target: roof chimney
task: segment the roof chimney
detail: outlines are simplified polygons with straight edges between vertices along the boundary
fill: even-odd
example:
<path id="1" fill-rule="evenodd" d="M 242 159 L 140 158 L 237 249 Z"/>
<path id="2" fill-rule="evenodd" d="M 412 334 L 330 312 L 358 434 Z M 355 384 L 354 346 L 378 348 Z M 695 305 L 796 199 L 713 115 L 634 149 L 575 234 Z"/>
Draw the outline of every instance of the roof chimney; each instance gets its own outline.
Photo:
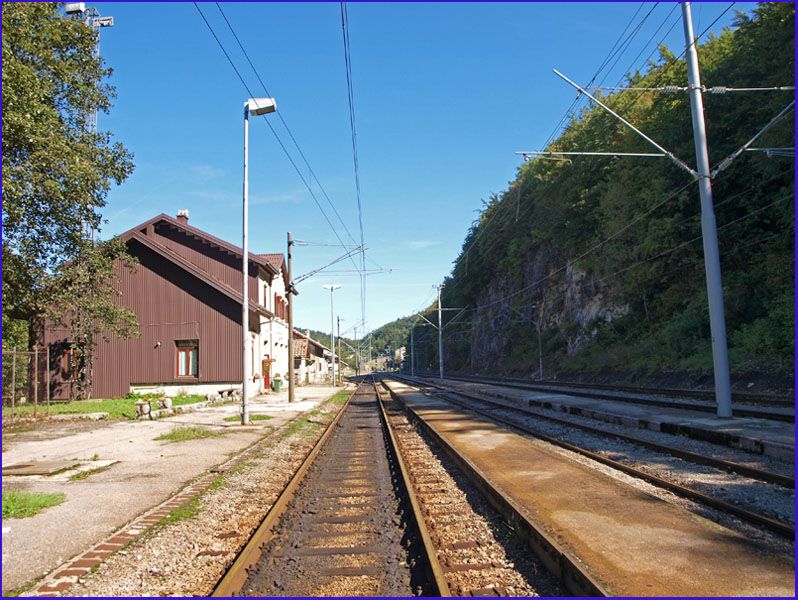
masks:
<path id="1" fill-rule="evenodd" d="M 177 211 L 177 220 L 181 222 L 182 223 L 187 223 L 189 218 L 189 213 L 188 209 L 182 209 Z"/>

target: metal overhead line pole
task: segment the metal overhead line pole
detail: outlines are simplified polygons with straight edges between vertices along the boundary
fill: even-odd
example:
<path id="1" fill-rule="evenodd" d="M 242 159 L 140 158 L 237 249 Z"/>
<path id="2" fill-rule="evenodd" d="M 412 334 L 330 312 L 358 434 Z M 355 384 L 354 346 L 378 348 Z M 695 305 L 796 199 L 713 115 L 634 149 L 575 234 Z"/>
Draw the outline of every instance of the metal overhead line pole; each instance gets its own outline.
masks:
<path id="1" fill-rule="evenodd" d="M 291 233 L 287 232 L 287 277 L 289 286 L 287 292 L 288 344 L 288 352 L 289 356 L 288 363 L 289 368 L 288 395 L 288 402 L 291 403 L 295 401 L 295 375 L 294 352 L 293 317 L 293 303 L 292 299 L 293 293 L 292 264 L 292 249 L 294 244 Z"/>
<path id="2" fill-rule="evenodd" d="M 414 331 L 415 327 L 411 325 L 410 336 L 410 358 L 411 372 L 411 376 L 415 376 L 415 359 L 414 336 Z"/>
<path id="3" fill-rule="evenodd" d="M 705 122 L 703 112 L 703 103 L 697 54 L 697 41 L 694 36 L 690 2 L 683 2 L 682 13 L 686 47 L 685 57 L 688 73 L 688 82 L 697 165 L 697 171 L 691 168 L 672 153 L 664 148 L 589 92 L 555 69 L 557 75 L 623 123 L 664 154 L 673 162 L 698 181 L 700 195 L 702 236 L 708 296 L 715 390 L 718 417 L 725 418 L 732 417 L 731 390 L 721 274 L 716 222 L 713 206 L 711 179 L 724 168 L 751 143 L 795 105 L 793 101 L 747 144 L 721 162 L 714 172 L 710 170 Z"/>
<path id="4" fill-rule="evenodd" d="M 702 235 L 708 293 L 717 411 L 718 417 L 732 417 L 731 393 L 724 306 L 716 222 L 713 206 L 710 165 L 708 154 L 706 129 L 703 111 L 703 103 L 696 44 L 693 30 L 690 1 L 682 4 L 685 41 L 687 48 L 686 62 L 687 62 L 692 118 L 697 164 L 697 176 L 700 194 Z"/>
<path id="5" fill-rule="evenodd" d="M 243 208 L 242 277 L 242 387 L 241 410 L 241 425 L 249 425 L 248 388 L 250 369 L 249 308 L 248 275 L 248 146 L 249 134 L 248 127 L 250 110 L 248 104 L 244 106 L 244 155 Z"/>
<path id="6" fill-rule="evenodd" d="M 438 338 L 439 360 L 439 378 L 443 380 L 444 374 L 443 340 L 442 314 L 441 297 L 441 290 L 443 286 L 439 284 L 438 288 Z"/>
<path id="7" fill-rule="evenodd" d="M 341 353 L 341 344 L 340 323 L 341 319 L 339 315 L 337 318 L 337 330 L 338 352 L 338 357 L 340 362 Z M 340 384 L 342 383 L 341 376 L 341 366 L 339 362 L 338 378 Z"/>
<path id="8" fill-rule="evenodd" d="M 330 350 L 332 357 L 332 385 L 336 387 L 336 361 L 335 338 L 335 324 L 334 317 L 333 296 L 333 292 L 337 289 L 339 289 L 343 286 L 336 284 L 327 284 L 322 286 L 324 288 L 330 290 L 331 306 L 330 312 L 331 320 L 330 345 Z"/>

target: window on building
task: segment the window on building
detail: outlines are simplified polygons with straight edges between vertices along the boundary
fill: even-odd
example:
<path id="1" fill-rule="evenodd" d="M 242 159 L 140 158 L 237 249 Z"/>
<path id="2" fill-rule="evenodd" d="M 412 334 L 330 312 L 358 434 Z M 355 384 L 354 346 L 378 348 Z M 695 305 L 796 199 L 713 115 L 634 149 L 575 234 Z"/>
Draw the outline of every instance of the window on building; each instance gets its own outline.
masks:
<path id="1" fill-rule="evenodd" d="M 198 377 L 198 348 L 199 344 L 198 340 L 176 340 L 176 373 L 178 377 Z"/>

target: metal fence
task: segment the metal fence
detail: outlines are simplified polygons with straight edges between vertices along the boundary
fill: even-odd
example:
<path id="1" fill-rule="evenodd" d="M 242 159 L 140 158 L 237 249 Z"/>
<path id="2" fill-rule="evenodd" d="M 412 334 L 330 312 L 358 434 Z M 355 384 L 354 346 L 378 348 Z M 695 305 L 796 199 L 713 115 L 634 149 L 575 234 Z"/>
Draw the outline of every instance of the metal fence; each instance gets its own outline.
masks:
<path id="1" fill-rule="evenodd" d="M 9 415 L 13 418 L 21 413 L 37 416 L 40 412 L 49 416 L 51 399 L 51 346 L 37 346 L 30 350 L 18 350 L 14 348 L 3 348 L 2 365 L 2 409 L 4 418 Z M 32 405 L 32 409 L 27 408 Z"/>

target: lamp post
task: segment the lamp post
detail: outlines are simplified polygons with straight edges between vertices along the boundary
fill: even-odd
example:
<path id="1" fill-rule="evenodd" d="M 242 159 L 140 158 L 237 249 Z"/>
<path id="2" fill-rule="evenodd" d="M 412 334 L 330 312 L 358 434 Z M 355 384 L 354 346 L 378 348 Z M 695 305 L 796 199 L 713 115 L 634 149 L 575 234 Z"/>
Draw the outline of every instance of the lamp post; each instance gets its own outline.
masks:
<path id="1" fill-rule="evenodd" d="M 327 284 L 322 286 L 324 288 L 330 290 L 331 298 L 331 332 L 330 343 L 332 355 L 332 380 L 333 386 L 336 386 L 336 373 L 335 364 L 336 360 L 334 330 L 334 322 L 333 293 L 336 289 L 339 289 L 343 286 L 336 284 Z"/>
<path id="2" fill-rule="evenodd" d="M 250 98 L 244 104 L 244 166 L 243 189 L 243 224 L 242 257 L 242 410 L 241 425 L 249 425 L 248 392 L 248 386 L 251 375 L 250 354 L 249 317 L 248 272 L 248 124 L 250 115 L 255 116 L 263 115 L 276 111 L 276 101 L 271 98 Z"/>

